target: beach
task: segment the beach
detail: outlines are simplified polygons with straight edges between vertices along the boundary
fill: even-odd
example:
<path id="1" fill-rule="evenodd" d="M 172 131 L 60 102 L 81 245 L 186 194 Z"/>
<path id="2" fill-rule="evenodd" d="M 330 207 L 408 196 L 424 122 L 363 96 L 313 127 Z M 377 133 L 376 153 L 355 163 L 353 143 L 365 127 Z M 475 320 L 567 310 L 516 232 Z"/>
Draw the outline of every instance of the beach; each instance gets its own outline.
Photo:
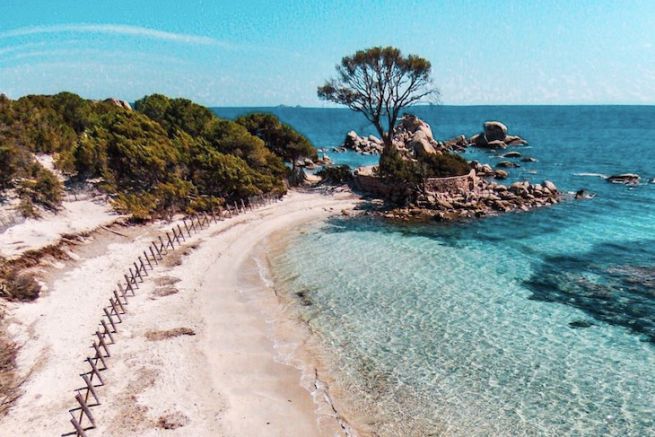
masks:
<path id="1" fill-rule="evenodd" d="M 209 226 L 185 241 L 183 248 L 170 255 L 147 276 L 130 302 L 110 348 L 107 371 L 102 372 L 104 386 L 96 388 L 101 404 L 92 410 L 98 427 L 89 435 L 159 435 L 164 431 L 173 435 L 339 435 L 353 431 L 335 411 L 324 394 L 310 393 L 312 384 L 298 367 L 282 363 L 279 339 L 272 338 L 272 322 L 284 314 L 271 283 L 262 279 L 262 243 L 271 235 L 354 208 L 357 199 L 349 193 L 333 194 L 291 192 L 280 201 Z M 9 304 L 6 323 L 11 337 L 21 346 L 17 361 L 19 374 L 25 379 L 18 399 L 0 423 L 1 435 L 27 435 L 62 434 L 72 431 L 68 410 L 75 406 L 74 391 L 84 385 L 79 375 L 88 368 L 85 360 L 105 303 L 128 264 L 168 225 L 168 222 L 93 232 L 73 252 L 70 260 L 43 269 L 42 276 L 47 291 L 33 303 Z"/>

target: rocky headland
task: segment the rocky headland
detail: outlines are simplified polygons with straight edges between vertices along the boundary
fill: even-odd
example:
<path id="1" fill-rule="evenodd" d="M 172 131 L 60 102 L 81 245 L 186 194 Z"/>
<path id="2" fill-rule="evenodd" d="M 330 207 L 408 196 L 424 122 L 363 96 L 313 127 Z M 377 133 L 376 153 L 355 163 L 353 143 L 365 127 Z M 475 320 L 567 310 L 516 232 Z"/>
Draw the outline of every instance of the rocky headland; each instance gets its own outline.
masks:
<path id="1" fill-rule="evenodd" d="M 469 173 L 446 177 L 428 177 L 418 184 L 391 183 L 380 175 L 377 166 L 360 168 L 355 171 L 355 186 L 361 190 L 387 200 L 387 208 L 380 212 L 386 217 L 400 219 L 424 219 L 451 220 L 484 216 L 513 211 L 525 211 L 544 206 L 556 204 L 561 200 L 561 193 L 553 182 L 547 180 L 536 184 L 526 181 L 517 181 L 507 185 L 496 182 L 508 178 L 510 169 L 520 167 L 516 160 L 524 162 L 536 162 L 535 158 L 524 156 L 519 151 L 511 151 L 502 155 L 502 159 L 494 168 L 491 164 L 469 161 Z M 430 155 L 439 155 L 459 152 L 471 146 L 492 149 L 501 149 L 528 143 L 522 138 L 507 134 L 507 127 L 502 123 L 494 121 L 483 123 L 483 131 L 469 138 L 462 136 L 444 142 L 435 140 L 429 124 L 412 115 L 405 115 L 394 129 L 392 141 L 404 160 L 415 161 Z M 351 131 L 347 135 L 341 148 L 353 150 L 360 153 L 373 154 L 381 153 L 384 149 L 383 142 L 374 136 L 362 137 Z"/>

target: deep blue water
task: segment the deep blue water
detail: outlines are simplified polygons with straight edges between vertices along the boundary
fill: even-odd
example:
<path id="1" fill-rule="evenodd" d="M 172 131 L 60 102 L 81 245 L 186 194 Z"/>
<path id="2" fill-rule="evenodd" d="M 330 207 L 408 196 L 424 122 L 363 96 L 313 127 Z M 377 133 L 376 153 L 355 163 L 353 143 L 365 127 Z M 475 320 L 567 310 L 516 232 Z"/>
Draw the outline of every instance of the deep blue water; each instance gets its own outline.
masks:
<path id="1" fill-rule="evenodd" d="M 424 435 L 428 433 L 455 435 L 655 435 L 655 185 L 648 182 L 655 177 L 655 106 L 525 106 L 417 108 L 414 112 L 429 123 L 438 139 L 477 132 L 485 120 L 500 120 L 530 144 L 512 149 L 539 160 L 510 170 L 512 179 L 553 180 L 563 192 L 584 188 L 597 194 L 593 200 L 566 201 L 554 207 L 447 225 L 398 226 L 372 219 L 335 219 L 295 235 L 288 251 L 272 260 L 280 287 L 292 295 L 302 291 L 305 306 L 298 305 L 298 315 L 308 321 L 327 350 L 343 387 L 357 412 L 367 412 L 382 435 Z M 362 117 L 342 109 L 268 108 L 309 137 L 318 148 L 338 146 L 347 131 L 374 133 Z M 633 187 L 609 184 L 599 176 L 626 172 L 641 174 L 643 183 Z M 376 157 L 329 153 L 335 161 L 354 165 L 371 163 Z M 464 157 L 495 163 L 499 158 L 492 152 L 468 150 Z M 219 115 L 231 118 L 249 109 L 217 109 Z"/>

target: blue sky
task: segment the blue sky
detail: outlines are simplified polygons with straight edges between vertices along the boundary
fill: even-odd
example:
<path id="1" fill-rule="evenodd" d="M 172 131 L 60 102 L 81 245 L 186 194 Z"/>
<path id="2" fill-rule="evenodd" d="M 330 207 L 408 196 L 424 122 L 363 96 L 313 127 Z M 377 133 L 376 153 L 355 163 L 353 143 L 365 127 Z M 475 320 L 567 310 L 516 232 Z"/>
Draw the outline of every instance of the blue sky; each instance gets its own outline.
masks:
<path id="1" fill-rule="evenodd" d="M 340 58 L 359 49 L 377 45 L 395 45 L 406 53 L 416 53 L 432 61 L 435 83 L 441 88 L 443 104 L 655 104 L 655 1 L 434 1 L 192 1 L 141 0 L 121 1 L 60 1 L 0 0 L 0 91 L 14 98 L 33 93 L 54 93 L 66 89 L 90 98 L 113 96 L 131 100 L 153 92 L 188 97 L 203 104 L 226 106 L 286 105 L 323 106 L 316 96 L 316 87 L 331 75 Z"/>

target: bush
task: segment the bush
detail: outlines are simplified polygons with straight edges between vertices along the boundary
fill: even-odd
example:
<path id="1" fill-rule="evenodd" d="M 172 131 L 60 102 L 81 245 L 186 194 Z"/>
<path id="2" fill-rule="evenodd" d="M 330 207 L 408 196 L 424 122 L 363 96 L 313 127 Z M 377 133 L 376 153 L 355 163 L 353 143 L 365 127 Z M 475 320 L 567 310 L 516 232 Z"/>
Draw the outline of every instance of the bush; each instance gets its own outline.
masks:
<path id="1" fill-rule="evenodd" d="M 423 179 L 420 169 L 416 162 L 409 159 L 404 158 L 394 145 L 386 146 L 380 158 L 378 170 L 379 175 L 388 183 L 397 184 L 405 184 L 414 185 L 420 183 Z"/>
<path id="2" fill-rule="evenodd" d="M 266 113 L 253 113 L 237 118 L 235 121 L 246 128 L 249 133 L 263 140 L 267 148 L 285 160 L 289 162 L 295 167 L 295 163 L 299 158 L 308 157 L 313 159 L 317 159 L 317 152 L 308 139 L 288 125 L 282 122 L 275 115 Z"/>
<path id="3" fill-rule="evenodd" d="M 321 177 L 322 181 L 335 184 L 343 184 L 352 182 L 353 176 L 352 171 L 348 165 L 340 165 L 338 166 L 334 166 L 324 167 L 319 171 L 316 174 Z"/>
<path id="4" fill-rule="evenodd" d="M 18 181 L 17 186 L 17 192 L 21 199 L 21 210 L 29 214 L 25 216 L 35 216 L 28 212 L 33 209 L 33 204 L 39 205 L 47 209 L 55 210 L 61 205 L 63 194 L 63 186 L 57 177 L 50 171 L 46 169 L 39 164 L 35 162 L 30 166 L 30 173 L 24 178 Z"/>
<path id="5" fill-rule="evenodd" d="M 447 153 L 442 154 L 426 155 L 421 157 L 419 161 L 422 168 L 422 174 L 426 177 L 449 177 L 467 175 L 470 171 L 470 166 L 463 158 L 458 155 Z"/>

